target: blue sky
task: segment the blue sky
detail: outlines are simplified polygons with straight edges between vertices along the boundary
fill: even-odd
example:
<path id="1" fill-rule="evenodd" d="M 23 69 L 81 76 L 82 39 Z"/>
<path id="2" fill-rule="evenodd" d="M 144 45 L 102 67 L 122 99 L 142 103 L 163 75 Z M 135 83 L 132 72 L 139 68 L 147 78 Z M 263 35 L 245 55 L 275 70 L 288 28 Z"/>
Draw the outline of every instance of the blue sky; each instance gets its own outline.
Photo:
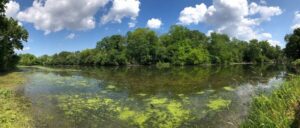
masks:
<path id="1" fill-rule="evenodd" d="M 170 26 L 176 24 L 180 24 L 192 29 L 196 29 L 204 33 L 215 32 L 225 33 L 233 37 L 244 40 L 255 38 L 262 40 L 266 40 L 284 47 L 285 43 L 283 39 L 286 34 L 292 32 L 292 28 L 300 24 L 300 14 L 296 11 L 300 11 L 300 1 L 296 0 L 200 0 L 59 0 L 42 0 L 38 1 L 30 0 L 16 0 L 8 4 L 6 15 L 16 19 L 29 31 L 30 37 L 23 51 L 17 51 L 20 53 L 31 53 L 39 56 L 45 54 L 52 54 L 63 51 L 73 51 L 82 50 L 88 48 L 95 48 L 96 42 L 107 36 L 114 34 L 123 34 L 138 27 L 148 27 L 154 30 L 159 34 L 167 32 Z M 129 26 L 129 23 L 135 26 Z"/>

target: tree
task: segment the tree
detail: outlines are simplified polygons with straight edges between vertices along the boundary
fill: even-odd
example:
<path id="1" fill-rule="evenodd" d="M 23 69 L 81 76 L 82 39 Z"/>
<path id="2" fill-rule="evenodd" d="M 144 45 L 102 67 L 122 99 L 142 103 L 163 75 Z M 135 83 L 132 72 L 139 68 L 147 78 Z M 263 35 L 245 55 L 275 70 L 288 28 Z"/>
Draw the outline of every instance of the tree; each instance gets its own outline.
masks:
<path id="1" fill-rule="evenodd" d="M 224 64 L 232 62 L 233 55 L 231 51 L 231 48 L 229 47 L 230 39 L 227 35 L 224 34 L 212 33 L 210 37 L 208 49 L 210 54 L 212 57 L 213 64 L 214 63 L 220 63 Z"/>
<path id="2" fill-rule="evenodd" d="M 133 63 L 142 64 L 153 64 L 157 62 L 158 60 L 157 58 L 158 54 L 157 50 L 159 46 L 159 41 L 157 36 L 155 32 L 149 29 L 139 28 L 132 32 L 128 32 L 127 36 L 128 48 L 128 54 Z"/>
<path id="3" fill-rule="evenodd" d="M 38 64 L 37 57 L 33 56 L 35 55 L 29 54 L 22 54 L 20 55 L 19 55 L 21 59 L 20 60 L 19 64 L 24 65 L 29 65 L 29 66 Z"/>
<path id="4" fill-rule="evenodd" d="M 37 63 L 40 65 L 52 65 L 52 57 L 47 55 L 44 55 L 42 56 L 37 59 Z"/>
<path id="5" fill-rule="evenodd" d="M 5 4 L 9 1 L 7 0 L 0 0 L 0 70 L 9 70 L 15 67 L 18 61 L 19 61 L 19 57 L 16 55 L 14 51 L 17 50 L 23 49 L 23 45 L 22 42 L 27 41 L 28 36 L 28 32 L 22 27 L 18 25 L 18 22 L 11 18 L 10 19 L 4 16 L 5 8 Z"/>
<path id="6" fill-rule="evenodd" d="M 100 60 L 96 58 L 98 62 L 97 63 L 101 62 L 103 66 L 104 64 L 111 65 L 124 65 L 128 63 L 127 55 L 126 53 L 127 47 L 126 38 L 120 35 L 114 35 L 110 37 L 105 37 L 102 41 L 98 42 L 96 48 L 97 50 L 101 51 L 102 54 L 105 54 L 105 56 L 99 54 L 101 53 L 99 51 L 97 55 L 102 59 Z M 107 57 L 107 61 L 105 62 L 103 62 L 104 58 L 102 57 Z"/>
<path id="7" fill-rule="evenodd" d="M 288 35 L 285 37 L 286 43 L 287 41 L 286 47 L 284 51 L 287 57 L 292 60 L 300 59 L 300 28 L 298 28 L 293 31 L 293 34 Z"/>

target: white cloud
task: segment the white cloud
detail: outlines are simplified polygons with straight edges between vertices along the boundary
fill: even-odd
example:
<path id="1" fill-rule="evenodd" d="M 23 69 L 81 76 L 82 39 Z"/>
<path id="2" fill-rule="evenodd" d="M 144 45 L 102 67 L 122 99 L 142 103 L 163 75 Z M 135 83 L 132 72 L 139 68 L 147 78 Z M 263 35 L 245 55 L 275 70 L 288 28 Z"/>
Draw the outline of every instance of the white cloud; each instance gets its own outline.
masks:
<path id="1" fill-rule="evenodd" d="M 16 16 L 20 9 L 20 7 L 19 3 L 18 3 L 14 1 L 8 1 L 10 2 L 6 4 L 6 8 L 5 15 L 8 17 L 16 18 Z"/>
<path id="2" fill-rule="evenodd" d="M 19 50 L 15 49 L 14 51 L 18 54 L 22 54 L 27 53 L 27 51 L 31 49 L 30 47 L 25 47 L 21 50 Z"/>
<path id="3" fill-rule="evenodd" d="M 269 40 L 273 36 L 269 33 L 263 32 L 258 28 L 261 23 L 265 21 L 270 21 L 271 17 L 279 15 L 282 13 L 282 10 L 278 7 L 259 5 L 255 3 L 248 4 L 248 0 L 213 0 L 213 5 L 207 6 L 204 4 L 196 5 L 196 7 L 187 7 L 181 11 L 179 19 L 180 23 L 188 25 L 193 23 L 194 24 L 205 23 L 213 27 L 215 32 L 224 33 L 229 35 L 229 36 L 244 40 L 258 39 L 261 40 Z"/>
<path id="4" fill-rule="evenodd" d="M 250 6 L 250 14 L 259 14 L 261 16 L 260 19 L 262 21 L 268 20 L 267 21 L 271 20 L 271 17 L 274 16 L 280 15 L 282 14 L 282 10 L 278 7 L 274 7 L 262 6 L 258 5 L 255 3 L 251 3 Z"/>
<path id="5" fill-rule="evenodd" d="M 139 14 L 140 8 L 140 1 L 138 0 L 114 0 L 113 3 L 112 7 L 106 15 L 102 16 L 101 21 L 102 24 L 105 24 L 109 22 L 114 22 L 121 23 L 123 18 L 129 18 L 134 21 Z"/>
<path id="6" fill-rule="evenodd" d="M 290 28 L 293 29 L 300 28 L 300 12 L 298 11 L 296 11 L 294 15 L 294 25 Z"/>
<path id="7" fill-rule="evenodd" d="M 71 33 L 65 37 L 67 38 L 65 39 L 73 39 L 77 36 L 75 35 L 77 34 Z"/>
<path id="8" fill-rule="evenodd" d="M 214 31 L 212 30 L 208 30 L 206 34 L 206 36 L 210 36 Z"/>
<path id="9" fill-rule="evenodd" d="M 197 5 L 194 7 L 189 7 L 183 8 L 185 9 L 180 12 L 180 19 L 179 17 L 180 24 L 188 25 L 193 24 L 197 24 L 202 21 L 204 21 L 204 16 L 207 11 L 207 9 L 206 5 L 202 3 L 203 4 Z"/>
<path id="10" fill-rule="evenodd" d="M 136 22 L 129 22 L 128 24 L 129 28 L 134 28 L 136 26 Z"/>
<path id="11" fill-rule="evenodd" d="M 148 27 L 152 29 L 159 29 L 161 27 L 162 23 L 163 22 L 159 19 L 153 18 L 149 20 L 148 19 L 147 26 Z"/>
<path id="12" fill-rule="evenodd" d="M 275 40 L 269 39 L 268 41 L 272 46 L 276 46 L 276 45 L 280 46 L 282 44 L 280 42 Z"/>
<path id="13" fill-rule="evenodd" d="M 33 5 L 24 11 L 18 13 L 17 19 L 23 21 L 33 23 L 35 28 L 38 30 L 43 30 L 47 34 L 54 32 L 60 31 L 64 29 L 77 30 L 86 30 L 95 28 L 95 20 L 94 16 L 100 8 L 105 6 L 110 0 L 77 0 L 76 2 L 73 0 L 34 0 Z"/>

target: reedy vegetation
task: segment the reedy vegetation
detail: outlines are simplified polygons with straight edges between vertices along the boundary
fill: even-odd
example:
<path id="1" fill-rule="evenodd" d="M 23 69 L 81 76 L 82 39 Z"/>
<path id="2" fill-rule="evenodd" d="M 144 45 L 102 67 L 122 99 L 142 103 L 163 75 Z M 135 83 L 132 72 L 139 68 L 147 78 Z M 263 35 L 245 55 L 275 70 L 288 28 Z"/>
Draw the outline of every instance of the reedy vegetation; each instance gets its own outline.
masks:
<path id="1" fill-rule="evenodd" d="M 186 27 L 174 25 L 170 28 L 169 32 L 158 36 L 154 31 L 146 28 L 139 28 L 133 31 L 128 32 L 125 36 L 119 35 L 113 35 L 102 39 L 101 41 L 97 42 L 96 48 L 92 49 L 87 49 L 82 51 L 72 52 L 68 52 L 64 51 L 50 56 L 46 55 L 39 57 L 29 54 L 20 55 L 21 59 L 20 64 L 23 65 L 87 65 L 91 66 L 110 65 L 150 65 L 167 63 L 173 65 L 188 65 L 211 64 L 249 63 L 262 63 L 266 62 L 279 63 L 283 62 L 284 58 L 284 54 L 279 46 L 271 46 L 268 41 L 251 40 L 250 42 L 233 39 L 224 34 L 214 33 L 208 36 L 196 30 L 190 30 Z"/>
<path id="2" fill-rule="evenodd" d="M 251 105 L 251 107 L 248 118 L 241 126 L 241 127 L 246 128 L 286 128 L 290 127 L 294 125 L 293 127 L 297 127 L 300 125 L 298 124 L 292 124 L 299 121 L 296 116 L 299 112 L 300 86 L 299 88 L 300 81 L 300 77 L 298 76 L 291 76 L 289 80 L 281 85 L 281 86 L 269 95 L 267 95 L 263 94 L 257 97 L 255 97 L 253 102 Z"/>

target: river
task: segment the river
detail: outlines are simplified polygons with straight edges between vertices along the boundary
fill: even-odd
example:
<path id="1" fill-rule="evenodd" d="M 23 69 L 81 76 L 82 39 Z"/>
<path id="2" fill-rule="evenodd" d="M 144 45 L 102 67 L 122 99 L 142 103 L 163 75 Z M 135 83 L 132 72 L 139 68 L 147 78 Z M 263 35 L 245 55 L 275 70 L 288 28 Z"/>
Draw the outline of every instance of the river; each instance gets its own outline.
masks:
<path id="1" fill-rule="evenodd" d="M 58 68 L 36 67 L 21 67 L 21 69 L 26 75 L 28 82 L 22 86 L 18 88 L 18 95 L 24 96 L 32 104 L 30 113 L 35 121 L 35 126 L 41 128 L 130 128 L 134 127 L 157 128 L 191 127 L 220 128 L 230 128 L 237 127 L 247 115 L 250 103 L 252 98 L 259 93 L 267 93 L 278 86 L 283 80 L 287 72 L 284 66 L 272 65 L 232 65 L 230 66 L 193 66 L 165 68 L 161 69 L 149 66 L 123 67 L 107 67 L 91 68 L 85 67 L 81 68 L 77 67 L 70 68 L 62 67 Z"/>

